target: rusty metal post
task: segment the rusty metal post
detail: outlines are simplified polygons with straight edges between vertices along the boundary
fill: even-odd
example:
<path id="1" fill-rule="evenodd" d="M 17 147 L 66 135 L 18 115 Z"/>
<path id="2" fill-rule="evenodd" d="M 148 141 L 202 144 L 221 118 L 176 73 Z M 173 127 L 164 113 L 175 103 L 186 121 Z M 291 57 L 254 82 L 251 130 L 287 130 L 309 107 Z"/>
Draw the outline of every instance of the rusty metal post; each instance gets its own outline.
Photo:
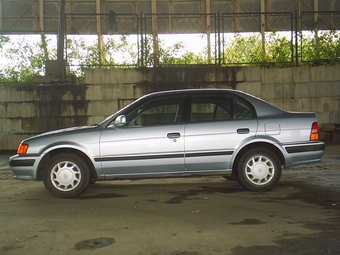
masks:
<path id="1" fill-rule="evenodd" d="M 155 67 L 159 66 L 159 46 L 158 33 L 157 18 L 158 20 L 157 11 L 157 7 L 156 0 L 152 0 L 151 2 L 152 12 L 152 32 L 153 42 L 153 46 L 154 54 L 153 52 L 154 65 Z"/>
<path id="2" fill-rule="evenodd" d="M 99 64 L 101 68 L 104 63 L 105 57 L 104 42 L 102 33 L 101 14 L 101 4 L 100 0 L 96 0 L 96 22 L 97 38 L 98 46 L 97 44 L 98 50 L 98 52 Z"/>
<path id="3" fill-rule="evenodd" d="M 65 38 L 66 30 L 65 32 L 66 27 L 65 8 L 65 1 L 67 0 L 61 0 L 60 3 L 60 11 L 59 22 L 58 41 L 57 57 L 58 67 L 58 71 L 59 77 L 62 81 L 65 80 L 66 72 L 64 57 L 64 48 Z"/>
<path id="4" fill-rule="evenodd" d="M 264 0 L 261 0 L 261 27 L 260 27 L 262 42 L 262 61 L 265 62 L 266 60 L 266 55 L 267 57 L 266 50 L 266 38 L 265 33 L 267 26 L 267 18 L 265 13 L 266 9 L 265 8 L 265 4 Z"/>
<path id="5" fill-rule="evenodd" d="M 206 28 L 207 42 L 208 64 L 211 64 L 211 37 L 211 19 L 210 15 L 211 9 L 209 8 L 211 8 L 210 4 L 211 6 L 210 0 L 206 0 L 206 17 L 205 15 L 206 23 Z"/>

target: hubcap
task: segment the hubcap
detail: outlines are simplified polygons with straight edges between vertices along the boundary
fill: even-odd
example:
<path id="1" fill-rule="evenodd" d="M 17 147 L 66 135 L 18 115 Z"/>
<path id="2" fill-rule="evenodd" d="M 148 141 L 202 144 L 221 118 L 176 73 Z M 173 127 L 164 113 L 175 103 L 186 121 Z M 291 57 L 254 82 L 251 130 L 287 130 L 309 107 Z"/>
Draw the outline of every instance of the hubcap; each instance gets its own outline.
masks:
<path id="1" fill-rule="evenodd" d="M 52 170 L 50 175 L 51 181 L 55 188 L 56 188 L 61 191 L 69 191 L 75 189 L 79 184 L 81 180 L 81 172 L 79 168 L 75 163 L 67 161 L 63 161 L 65 162 L 60 162 L 54 166 Z"/>
<path id="2" fill-rule="evenodd" d="M 258 185 L 264 185 L 270 182 L 273 177 L 274 177 L 275 169 L 273 162 L 268 158 L 264 156 L 258 155 L 259 156 L 254 156 L 250 158 L 246 165 L 245 170 L 245 174 L 247 179 L 252 183 Z"/>

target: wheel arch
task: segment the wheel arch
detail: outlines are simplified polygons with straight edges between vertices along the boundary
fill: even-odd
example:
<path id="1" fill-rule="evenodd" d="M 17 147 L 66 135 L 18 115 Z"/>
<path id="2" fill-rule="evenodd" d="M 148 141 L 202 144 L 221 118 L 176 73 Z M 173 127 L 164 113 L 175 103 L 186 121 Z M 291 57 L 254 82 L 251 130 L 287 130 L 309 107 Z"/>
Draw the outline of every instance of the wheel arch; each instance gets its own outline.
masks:
<path id="1" fill-rule="evenodd" d="M 255 148 L 260 149 L 260 148 L 269 150 L 277 156 L 279 160 L 281 165 L 285 165 L 285 159 L 283 154 L 278 147 L 270 143 L 262 142 L 254 142 L 256 143 L 252 143 L 245 146 L 239 151 L 238 152 L 235 159 L 233 163 L 232 170 L 233 174 L 235 174 L 237 170 L 238 164 L 240 160 L 241 157 L 248 151 Z"/>
<path id="2" fill-rule="evenodd" d="M 42 180 L 44 177 L 44 173 L 45 173 L 44 169 L 48 161 L 53 157 L 58 154 L 63 153 L 69 153 L 74 154 L 78 156 L 84 160 L 88 166 L 90 170 L 90 176 L 91 180 L 97 180 L 97 174 L 94 166 L 89 157 L 84 153 L 83 152 L 76 149 L 70 148 L 60 148 L 47 152 L 41 160 L 38 167 L 37 172 L 37 180 Z"/>

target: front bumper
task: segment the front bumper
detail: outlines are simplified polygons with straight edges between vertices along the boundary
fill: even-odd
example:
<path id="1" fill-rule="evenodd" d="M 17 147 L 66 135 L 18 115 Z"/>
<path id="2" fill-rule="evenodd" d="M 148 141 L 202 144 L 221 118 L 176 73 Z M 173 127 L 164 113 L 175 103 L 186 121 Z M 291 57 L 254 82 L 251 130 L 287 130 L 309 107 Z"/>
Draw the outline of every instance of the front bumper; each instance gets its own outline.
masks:
<path id="1" fill-rule="evenodd" d="M 25 157 L 19 155 L 15 155 L 9 158 L 9 165 L 13 174 L 15 179 L 22 180 L 36 180 L 37 166 L 37 157 L 29 157 L 25 156 Z"/>

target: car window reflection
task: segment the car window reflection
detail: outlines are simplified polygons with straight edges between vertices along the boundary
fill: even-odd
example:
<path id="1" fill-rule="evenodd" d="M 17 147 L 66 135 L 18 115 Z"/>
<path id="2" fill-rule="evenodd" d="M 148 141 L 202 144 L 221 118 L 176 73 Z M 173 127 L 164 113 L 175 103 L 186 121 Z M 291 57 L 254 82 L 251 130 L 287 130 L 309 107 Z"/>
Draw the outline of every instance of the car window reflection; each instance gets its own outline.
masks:
<path id="1" fill-rule="evenodd" d="M 227 96 L 217 96 L 213 97 L 211 96 L 193 96 L 191 99 L 191 113 L 190 122 L 198 122 L 221 121 L 233 120 L 248 119 L 252 119 L 254 116 L 253 112 L 250 106 L 236 98 L 234 98 Z"/>
<path id="2" fill-rule="evenodd" d="M 127 119 L 127 127 L 137 127 L 155 125 L 160 125 L 178 123 L 182 121 L 183 97 L 177 98 L 172 98 L 157 100 L 150 101 L 133 110 L 126 115 Z"/>

